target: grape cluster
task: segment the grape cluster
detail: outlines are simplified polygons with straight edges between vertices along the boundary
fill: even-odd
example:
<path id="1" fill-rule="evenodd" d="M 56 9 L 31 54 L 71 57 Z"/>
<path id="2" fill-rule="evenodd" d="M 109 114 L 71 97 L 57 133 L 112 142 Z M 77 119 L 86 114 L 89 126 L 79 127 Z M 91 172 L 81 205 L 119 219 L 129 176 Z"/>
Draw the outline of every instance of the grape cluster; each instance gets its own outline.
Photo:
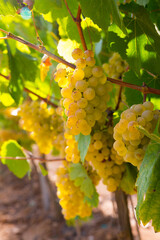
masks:
<path id="1" fill-rule="evenodd" d="M 41 153 L 43 153 L 47 154 L 52 150 L 53 146 L 59 150 L 63 149 L 65 146 L 64 135 L 63 130 L 64 132 L 63 121 L 62 119 L 53 108 L 47 108 L 47 104 L 43 102 L 34 101 L 32 102 L 26 102 L 22 104 L 20 108 L 19 115 L 21 117 L 20 124 L 24 130 L 29 131 L 30 133 L 31 138 L 36 142 L 39 148 Z"/>
<path id="2" fill-rule="evenodd" d="M 114 148 L 117 152 L 119 155 L 123 157 L 125 162 L 129 162 L 135 166 L 139 168 L 142 161 L 143 160 L 146 148 L 149 142 L 149 138 L 142 133 L 137 129 L 138 124 L 139 125 L 145 128 L 150 133 L 152 133 L 156 124 L 157 120 L 159 117 L 159 111 L 157 110 L 152 110 L 154 109 L 154 105 L 150 102 L 149 101 L 142 104 L 140 104 L 134 105 L 128 109 L 123 112 L 122 112 L 120 121 L 116 125 L 114 129 L 114 139 L 116 140 L 114 144 Z"/>
<path id="3" fill-rule="evenodd" d="M 113 127 L 108 127 L 107 132 L 103 131 L 98 131 L 98 130 L 93 134 L 86 158 L 87 161 L 92 163 L 93 166 L 96 170 L 98 174 L 102 179 L 104 184 L 107 185 L 107 189 L 112 192 L 113 191 L 115 191 L 118 187 L 120 183 L 125 167 L 123 163 L 123 158 L 116 153 L 112 146 L 113 146 L 113 141 L 114 141 L 112 136 L 113 132 Z"/>
<path id="4" fill-rule="evenodd" d="M 80 189 L 80 188 L 74 185 L 74 181 L 71 181 L 69 177 L 68 168 L 66 162 L 65 162 L 63 166 L 57 169 L 57 174 L 56 172 L 57 177 L 56 181 L 57 191 L 58 189 L 57 194 L 58 198 L 60 198 L 60 202 L 59 202 L 62 208 L 62 212 L 66 220 L 72 219 L 78 216 L 82 218 L 88 217 L 91 215 L 92 211 L 91 205 L 90 207 L 87 202 L 84 202 L 84 194 Z"/>
<path id="5" fill-rule="evenodd" d="M 109 77 L 114 78 L 120 79 L 122 78 L 122 74 L 127 70 L 128 66 L 127 62 L 121 58 L 121 56 L 117 53 L 113 53 L 113 54 L 109 59 L 108 63 L 104 63 L 103 66 L 103 68 L 105 72 Z"/>
<path id="6" fill-rule="evenodd" d="M 126 61 L 122 59 L 120 55 L 117 53 L 113 53 L 113 54 L 109 59 L 108 63 L 104 63 L 103 66 L 103 68 L 105 72 L 108 76 L 109 77 L 119 79 L 121 80 L 124 72 L 126 72 L 128 69 L 128 65 Z M 118 100 L 118 99 L 120 88 L 117 84 L 116 86 L 115 84 L 113 93 L 114 95 L 114 102 L 117 102 Z M 120 107 L 118 108 L 122 110 L 126 101 L 126 96 L 125 98 L 124 90 L 122 90 L 121 95 L 121 101 L 119 106 Z"/>
<path id="7" fill-rule="evenodd" d="M 65 109 L 65 113 L 67 117 L 67 126 L 71 131 L 74 136 L 80 133 L 87 135 L 91 133 L 91 128 L 95 125 L 96 121 L 100 122 L 104 122 L 104 117 L 102 113 L 106 112 L 107 106 L 107 102 L 110 97 L 108 93 L 113 89 L 111 83 L 106 82 L 106 77 L 101 67 L 95 65 L 94 53 L 90 50 L 86 50 L 85 52 L 78 48 L 72 52 L 72 56 L 75 60 L 76 69 L 73 71 L 70 69 L 58 68 L 58 69 L 54 76 L 55 82 L 56 80 L 61 88 L 62 86 L 61 94 L 63 98 L 62 103 Z"/>

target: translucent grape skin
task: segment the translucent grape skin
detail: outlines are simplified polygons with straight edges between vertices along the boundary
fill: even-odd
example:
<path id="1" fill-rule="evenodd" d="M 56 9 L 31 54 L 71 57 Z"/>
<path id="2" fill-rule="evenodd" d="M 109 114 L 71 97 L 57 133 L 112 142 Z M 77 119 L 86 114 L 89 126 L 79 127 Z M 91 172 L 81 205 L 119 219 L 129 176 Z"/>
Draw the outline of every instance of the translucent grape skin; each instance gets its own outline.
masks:
<path id="1" fill-rule="evenodd" d="M 122 112 L 120 121 L 114 128 L 114 136 L 115 140 L 114 147 L 118 154 L 124 157 L 124 161 L 129 162 L 135 166 L 139 168 L 143 159 L 148 142 L 149 143 L 150 139 L 141 132 L 139 130 L 138 126 L 142 126 L 143 127 L 150 133 L 152 133 L 154 129 L 156 122 L 159 117 L 159 112 L 155 110 L 154 112 L 154 107 L 153 103 L 149 102 L 145 102 L 142 104 L 136 104 L 132 106 L 128 109 L 123 112 Z M 121 122 L 124 121 L 124 124 Z M 155 123 L 154 119 L 156 119 Z M 126 150 L 123 149 L 125 148 Z M 125 154 L 123 155 L 120 154 Z"/>

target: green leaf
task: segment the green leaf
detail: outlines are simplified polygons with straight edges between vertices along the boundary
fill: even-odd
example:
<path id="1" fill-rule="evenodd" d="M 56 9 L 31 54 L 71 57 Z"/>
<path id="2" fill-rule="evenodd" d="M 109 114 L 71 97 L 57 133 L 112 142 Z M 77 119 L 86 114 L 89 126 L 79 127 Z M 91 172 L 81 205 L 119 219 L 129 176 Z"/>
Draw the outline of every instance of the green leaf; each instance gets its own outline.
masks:
<path id="1" fill-rule="evenodd" d="M 126 101 L 130 107 L 131 106 L 134 104 L 138 104 L 142 102 L 143 102 L 143 97 L 142 93 L 137 90 L 132 89 L 128 88 L 125 88 L 124 91 L 126 97 Z M 123 81 L 129 83 L 130 83 L 142 86 L 143 81 L 142 83 L 140 80 L 132 70 L 131 70 L 127 72 L 123 75 Z"/>
<path id="2" fill-rule="evenodd" d="M 130 13 L 133 13 L 135 17 L 134 19 L 127 17 L 125 17 L 125 24 L 126 24 L 129 31 L 130 31 L 128 41 L 128 45 L 127 54 L 128 58 L 127 61 L 130 65 L 130 67 L 134 70 L 139 74 L 140 74 L 140 68 L 145 68 L 152 72 L 159 72 L 160 49 L 160 37 L 156 30 L 154 25 L 150 19 L 150 18 L 145 8 L 133 2 L 129 4 L 121 5 L 120 9 L 123 11 Z"/>
<path id="3" fill-rule="evenodd" d="M 91 136 L 89 135 L 86 136 L 80 133 L 80 134 L 75 136 L 75 138 L 78 143 L 78 148 L 80 152 L 80 155 L 82 163 L 84 163 L 85 157 L 87 153 L 89 145 L 91 140 Z"/>
<path id="4" fill-rule="evenodd" d="M 3 16 L 10 15 L 15 15 L 18 8 L 18 2 L 15 0 L 1 0 L 0 3 L 0 15 L 5 15 Z"/>
<path id="5" fill-rule="evenodd" d="M 44 176 L 48 175 L 48 172 L 45 168 L 40 162 L 39 165 L 42 175 Z"/>
<path id="6" fill-rule="evenodd" d="M 45 13 L 45 14 L 52 10 L 53 9 L 58 9 L 62 7 L 61 0 L 44 0 L 46 1 L 42 0 L 35 0 L 34 2 L 34 6 L 36 10 L 37 10 L 41 13 Z"/>
<path id="7" fill-rule="evenodd" d="M 128 39 L 124 38 L 124 35 L 120 29 L 114 24 L 112 24 L 109 28 L 108 32 L 107 41 L 108 46 L 110 50 L 114 52 L 118 52 L 121 56 L 123 59 L 127 59 L 126 51 L 127 47 L 127 40 Z M 117 43 L 118 41 L 118 45 Z"/>
<path id="8" fill-rule="evenodd" d="M 14 100 L 9 93 L 5 92 L 7 93 L 4 93 L 0 94 L 0 101 L 3 105 L 7 107 L 12 105 L 14 102 Z"/>
<path id="9" fill-rule="evenodd" d="M 124 173 L 120 184 L 120 188 L 127 194 L 134 194 L 136 193 L 136 189 L 135 185 L 137 176 L 137 168 L 130 164 L 126 164 L 126 169 Z"/>
<path id="10" fill-rule="evenodd" d="M 9 61 L 9 65 L 11 72 L 11 78 L 9 86 L 9 90 L 13 98 L 17 104 L 19 103 L 22 96 L 23 87 L 24 81 L 28 80 L 29 81 L 35 81 L 35 79 L 37 71 L 38 67 L 37 69 L 36 59 L 27 54 L 25 54 L 17 50 L 14 56 L 11 52 L 11 50 L 10 46 L 7 42 L 8 53 Z"/>
<path id="11" fill-rule="evenodd" d="M 138 193 L 138 203 L 136 208 L 136 212 L 138 220 L 139 224 L 140 223 L 140 219 L 145 226 L 151 219 L 155 231 L 160 231 L 160 221 L 159 223 L 160 215 L 160 200 L 159 202 L 160 196 L 160 176 L 159 172 L 160 160 L 160 145 L 155 143 L 150 143 L 147 148 L 146 153 L 141 166 L 140 169 L 139 176 L 137 181 Z"/>
<path id="12" fill-rule="evenodd" d="M 115 0 L 100 0 L 102 1 L 94 0 L 87 1 L 85 0 L 79 0 L 79 1 L 81 5 L 83 14 L 87 17 L 91 18 L 95 24 L 96 24 L 101 28 L 106 31 L 110 23 L 110 15 L 112 15 L 113 20 L 122 30 L 125 34 L 127 34 L 126 30 L 124 26 L 122 18 L 119 12 L 119 10 L 117 4 Z"/>
<path id="13" fill-rule="evenodd" d="M 17 104 L 20 102 L 22 92 L 23 88 L 23 82 L 21 78 L 20 77 L 19 69 L 17 64 L 16 57 L 15 59 L 11 52 L 9 44 L 7 43 L 8 54 L 9 60 L 9 66 L 11 73 L 11 78 L 10 82 L 9 87 L 10 92 L 13 98 Z"/>
<path id="14" fill-rule="evenodd" d="M 151 133 L 149 133 L 146 129 L 139 125 L 138 127 L 137 125 L 138 130 L 148 137 L 149 138 L 156 142 L 160 144 L 160 137 L 155 134 Z"/>
<path id="15" fill-rule="evenodd" d="M 145 82 L 145 84 L 149 87 L 157 89 L 160 89 L 160 75 L 158 74 L 157 73 L 154 77 L 154 74 L 150 74 L 150 73 L 144 70 L 143 69 L 140 79 L 142 83 Z M 148 94 L 146 95 L 150 98 L 159 98 L 159 95 L 153 94 Z M 152 73 L 154 73 L 153 71 Z M 158 107 L 159 109 L 159 106 Z"/>
<path id="16" fill-rule="evenodd" d="M 70 168 L 69 169 L 69 173 L 70 179 L 74 181 L 76 186 L 79 186 L 81 191 L 86 195 L 84 196 L 90 197 L 88 198 L 92 198 L 95 191 L 95 187 L 92 182 L 87 173 L 84 167 L 81 163 L 76 163 L 78 164 L 71 164 Z"/>
<path id="17" fill-rule="evenodd" d="M 94 0 L 87 1 L 85 0 L 79 0 L 79 1 L 81 5 L 82 11 L 85 17 L 88 17 L 92 19 L 94 23 L 98 25 L 98 26 L 104 30 L 107 30 L 108 27 L 110 22 L 110 9 L 108 9 L 109 2 L 108 1 L 110 0 L 100 0 L 102 1 Z"/>
<path id="18" fill-rule="evenodd" d="M 90 198 L 86 196 L 85 195 L 84 202 L 87 202 L 90 206 L 95 207 L 97 207 L 99 202 L 98 196 L 99 197 L 98 193 L 95 191 L 94 192 L 94 193 L 92 197 L 93 198 Z"/>
<path id="19" fill-rule="evenodd" d="M 34 3 L 35 11 L 36 9 L 39 13 L 43 13 L 45 14 L 51 12 L 52 18 L 54 20 L 56 20 L 58 18 L 63 18 L 69 15 L 68 11 L 64 2 L 65 1 L 57 0 L 35 0 L 35 5 Z M 67 0 L 67 1 L 69 8 L 74 16 L 76 16 L 78 7 L 78 2 L 74 0 Z"/>
<path id="20" fill-rule="evenodd" d="M 23 178 L 27 173 L 30 169 L 30 167 L 27 161 L 26 160 L 18 159 L 20 160 L 15 160 L 4 158 L 7 157 L 14 157 L 12 158 L 18 157 L 22 157 L 22 158 L 26 157 L 22 150 L 21 146 L 15 141 L 14 140 L 11 140 L 4 142 L 1 148 L 2 163 L 7 165 L 10 171 L 19 178 Z"/>

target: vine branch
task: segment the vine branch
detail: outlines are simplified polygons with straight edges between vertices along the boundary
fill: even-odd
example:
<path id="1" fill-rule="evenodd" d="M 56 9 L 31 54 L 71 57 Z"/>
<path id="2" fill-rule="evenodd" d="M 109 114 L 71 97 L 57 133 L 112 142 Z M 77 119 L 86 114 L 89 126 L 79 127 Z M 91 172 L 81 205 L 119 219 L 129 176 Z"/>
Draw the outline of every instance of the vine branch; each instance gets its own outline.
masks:
<path id="1" fill-rule="evenodd" d="M 24 88 L 23 90 L 28 93 L 30 93 L 36 96 L 43 101 L 55 108 L 56 108 L 59 106 L 50 101 L 46 98 L 44 98 L 32 91 L 25 87 Z M 6 76 L 0 73 L 0 76 L 4 77 L 6 80 L 10 80 L 10 76 Z"/>
<path id="2" fill-rule="evenodd" d="M 13 34 L 2 29 L 0 29 L 0 31 L 6 33 L 6 37 L 4 37 L 0 38 L 1 39 L 12 39 L 22 43 L 22 44 L 26 45 L 31 48 L 41 53 L 45 54 L 49 57 L 55 61 L 59 63 L 62 63 L 67 66 L 74 69 L 77 67 L 73 64 L 72 64 L 61 58 L 46 50 L 47 49 L 43 46 L 38 46 L 27 41 Z"/>
<path id="3" fill-rule="evenodd" d="M 50 101 L 46 98 L 44 98 L 35 93 L 28 89 L 29 88 L 24 87 L 24 91 L 28 93 L 30 93 L 36 96 L 43 101 L 55 108 L 56 108 L 58 107 L 59 106 Z"/>
<path id="4" fill-rule="evenodd" d="M 87 47 L 84 36 L 81 25 L 81 17 L 80 19 L 81 12 L 81 8 L 79 4 L 76 18 L 74 17 L 70 9 L 69 8 L 67 1 L 68 0 L 64 0 L 64 2 L 69 13 L 73 20 L 76 24 L 79 34 L 81 41 L 84 51 L 87 50 Z"/>
<path id="5" fill-rule="evenodd" d="M 41 162 L 47 162 L 60 161 L 67 160 L 64 158 L 57 158 L 49 159 L 45 159 L 41 157 L 30 156 L 24 157 L 16 156 L 18 157 L 6 157 L 8 156 L 4 157 L 0 156 L 0 159 L 16 160 L 37 160 Z"/>
<path id="6" fill-rule="evenodd" d="M 144 86 L 140 86 L 133 84 L 124 82 L 120 80 L 115 79 L 108 77 L 107 78 L 108 81 L 118 85 L 133 89 L 137 90 L 143 93 L 144 94 L 152 94 L 150 93 L 160 95 L 160 91 L 159 89 L 155 89 L 147 86 L 146 85 Z"/>

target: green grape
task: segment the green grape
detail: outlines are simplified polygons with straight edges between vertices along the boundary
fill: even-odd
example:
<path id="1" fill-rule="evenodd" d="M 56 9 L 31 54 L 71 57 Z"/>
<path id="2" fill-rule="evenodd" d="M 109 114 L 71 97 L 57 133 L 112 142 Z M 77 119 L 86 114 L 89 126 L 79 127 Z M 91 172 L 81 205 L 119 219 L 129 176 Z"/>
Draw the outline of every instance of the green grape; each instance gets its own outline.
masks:
<path id="1" fill-rule="evenodd" d="M 59 199 L 60 197 L 60 202 L 59 202 L 62 208 L 62 212 L 64 216 L 65 219 L 68 220 L 73 219 L 78 216 L 82 218 L 85 218 L 90 216 L 92 212 L 92 209 L 87 202 L 84 202 L 84 198 L 85 196 L 84 194 L 79 187 L 75 185 L 73 181 L 71 181 L 69 177 L 68 166 L 66 163 L 63 163 L 63 166 L 58 168 L 56 173 L 56 177 L 57 195 Z M 92 176 L 94 180 L 95 178 L 92 172 L 90 173 Z"/>
<path id="2" fill-rule="evenodd" d="M 61 116 L 57 114 L 58 110 L 56 111 L 52 108 L 47 108 L 47 103 L 35 101 L 30 103 L 28 102 L 24 102 L 20 107 L 19 115 L 21 118 L 20 122 L 23 129 L 29 132 L 31 137 L 37 144 L 41 153 L 43 153 L 48 154 L 52 149 L 54 147 L 61 151 L 62 154 L 65 145 L 64 132 L 63 120 Z"/>
<path id="3" fill-rule="evenodd" d="M 118 154 L 124 158 L 124 161 L 129 162 L 135 166 L 139 168 L 144 157 L 145 151 L 149 142 L 149 138 L 144 136 L 144 134 L 139 131 L 137 127 L 138 125 L 142 126 L 150 133 L 152 133 L 155 127 L 159 117 L 159 111 L 153 110 L 154 107 L 152 103 L 148 102 L 144 102 L 144 104 L 139 104 L 131 106 L 131 108 L 126 110 L 121 114 L 121 118 L 119 124 L 118 122 L 114 128 L 114 135 L 113 135 L 115 140 L 114 147 Z"/>
<path id="4" fill-rule="evenodd" d="M 74 71 L 70 68 L 63 69 L 63 67 L 58 64 L 57 71 L 55 74 L 55 79 L 62 88 L 61 92 L 63 99 L 60 104 L 65 108 L 64 112 L 67 117 L 67 127 L 71 129 L 72 134 L 76 135 L 80 133 L 86 135 L 90 134 L 92 129 L 96 123 L 100 124 L 104 124 L 106 114 L 101 114 L 107 110 L 107 103 L 110 98 L 108 92 L 112 90 L 111 84 L 106 83 L 106 77 L 101 67 L 95 65 L 95 61 L 93 52 L 91 50 L 87 50 L 83 53 L 82 49 L 75 49 L 72 55 L 76 62 L 76 68 Z"/>

